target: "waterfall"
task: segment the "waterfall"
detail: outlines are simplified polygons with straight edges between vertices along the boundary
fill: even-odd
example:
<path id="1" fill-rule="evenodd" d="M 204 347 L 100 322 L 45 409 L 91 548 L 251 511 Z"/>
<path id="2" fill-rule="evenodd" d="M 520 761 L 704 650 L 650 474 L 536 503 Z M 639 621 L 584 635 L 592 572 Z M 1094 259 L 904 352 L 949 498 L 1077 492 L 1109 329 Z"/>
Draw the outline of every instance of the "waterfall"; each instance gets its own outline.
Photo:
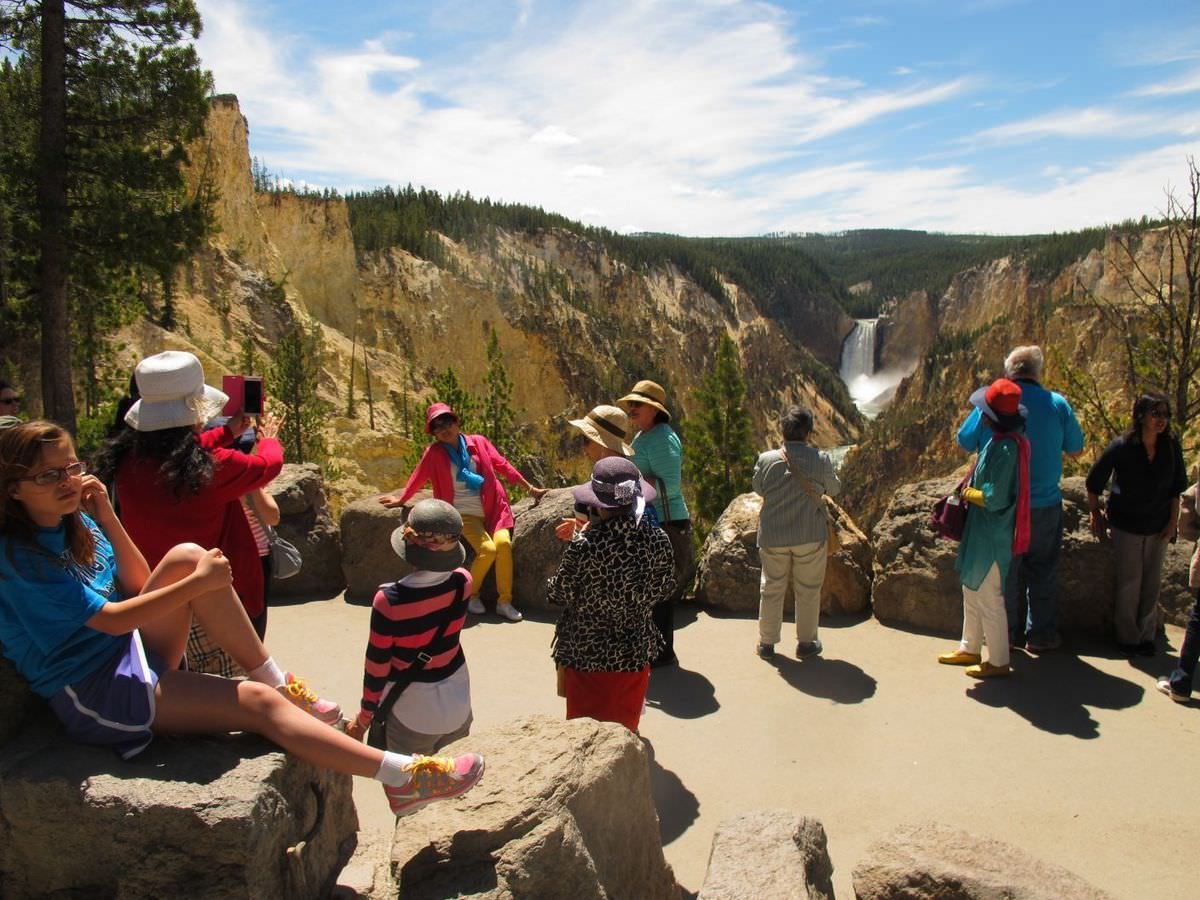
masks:
<path id="1" fill-rule="evenodd" d="M 858 409 L 869 418 L 877 416 L 889 402 L 904 373 L 897 371 L 875 371 L 877 319 L 856 320 L 856 326 L 844 340 L 840 366 L 840 375 Z"/>
<path id="2" fill-rule="evenodd" d="M 868 377 L 874 374 L 875 366 L 875 341 L 878 319 L 868 319 L 864 320 L 855 320 L 857 324 L 844 341 L 840 366 L 840 376 L 847 385 L 851 385 L 860 376 Z"/>

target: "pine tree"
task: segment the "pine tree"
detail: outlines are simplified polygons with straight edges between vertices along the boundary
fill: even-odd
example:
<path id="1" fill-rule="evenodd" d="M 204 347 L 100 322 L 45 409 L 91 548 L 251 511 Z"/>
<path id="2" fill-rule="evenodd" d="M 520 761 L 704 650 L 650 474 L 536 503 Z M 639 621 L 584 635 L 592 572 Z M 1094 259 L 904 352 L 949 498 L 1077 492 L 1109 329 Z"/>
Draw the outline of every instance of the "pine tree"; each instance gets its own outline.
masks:
<path id="1" fill-rule="evenodd" d="M 25 244 L 15 251 L 0 251 L 6 259 L 29 267 L 4 279 L 35 295 L 40 312 L 43 413 L 75 431 L 74 364 L 85 366 L 85 382 L 93 384 L 113 327 L 138 315 L 138 294 L 133 276 L 152 278 L 169 287 L 176 264 L 191 253 L 210 225 L 211 195 L 207 189 L 188 197 L 181 168 L 186 144 L 202 132 L 211 80 L 201 68 L 193 43 L 201 28 L 193 0 L 0 0 L 0 42 L 12 52 L 0 74 L 6 83 L 2 94 L 20 93 L 4 112 L 18 120 L 0 129 L 0 153 L 11 180 L 25 186 L 0 198 L 9 209 L 0 219 L 34 220 L 32 230 L 4 227 L 0 238 Z M 175 315 L 169 295 L 163 317 L 171 320 Z M 84 394 L 90 412 L 94 390 Z"/>
<path id="2" fill-rule="evenodd" d="M 512 393 L 512 383 L 505 368 L 503 354 L 496 331 L 491 330 L 486 348 L 488 367 L 485 377 L 485 395 L 483 399 L 482 424 L 483 432 L 496 446 L 506 448 L 506 452 L 514 452 L 513 442 L 515 438 L 515 415 L 511 405 Z"/>
<path id="3" fill-rule="evenodd" d="M 314 322 L 307 330 L 298 322 L 278 341 L 270 375 L 272 394 L 282 409 L 276 410 L 285 417 L 281 431 L 280 438 L 292 461 L 325 464 L 328 460 L 328 450 L 322 427 L 331 410 L 331 405 L 318 397 L 316 387 L 321 375 L 321 358 L 323 351 L 323 338 L 318 324 Z"/>
<path id="4" fill-rule="evenodd" d="M 745 386 L 740 369 L 737 349 L 729 335 L 723 335 L 718 345 L 713 369 L 703 380 L 696 392 L 696 411 L 686 430 L 685 478 L 695 499 L 694 515 L 699 531 L 706 533 L 732 500 L 739 494 L 749 490 L 755 457 L 751 442 L 751 421 L 745 405 Z"/>
<path id="5" fill-rule="evenodd" d="M 445 371 L 435 376 L 431 385 L 433 392 L 434 401 L 448 404 L 455 412 L 459 419 L 461 429 L 465 432 L 476 411 L 476 403 L 469 391 L 462 387 L 453 368 L 448 367 Z"/>
<path id="6" fill-rule="evenodd" d="M 241 340 L 238 362 L 238 369 L 242 375 L 256 375 L 261 374 L 261 368 L 260 359 L 252 336 L 247 335 Z"/>

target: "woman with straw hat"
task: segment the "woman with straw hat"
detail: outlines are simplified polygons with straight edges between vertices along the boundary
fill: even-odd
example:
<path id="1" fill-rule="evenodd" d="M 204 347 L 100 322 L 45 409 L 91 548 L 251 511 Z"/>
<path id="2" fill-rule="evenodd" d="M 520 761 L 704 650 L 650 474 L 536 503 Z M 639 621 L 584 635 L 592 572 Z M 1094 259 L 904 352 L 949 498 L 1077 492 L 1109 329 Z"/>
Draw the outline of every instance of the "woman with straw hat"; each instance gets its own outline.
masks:
<path id="1" fill-rule="evenodd" d="M 618 403 L 627 413 L 636 431 L 631 443 L 635 453 L 634 461 L 645 479 L 655 486 L 657 493 L 654 507 L 660 523 L 669 538 L 674 554 L 674 591 L 654 608 L 654 620 L 664 639 L 663 650 L 652 666 L 672 665 L 678 662 L 673 648 L 674 604 L 683 597 L 692 580 L 693 556 L 690 515 L 682 491 L 682 445 L 678 435 L 670 425 L 671 415 L 666 406 L 665 390 L 654 381 L 640 380 Z"/>
<path id="2" fill-rule="evenodd" d="M 609 405 L 597 405 L 582 418 L 567 421 L 581 432 L 583 454 L 592 465 L 604 458 L 629 458 L 634 456 L 635 450 L 624 440 L 629 428 L 628 416 L 619 408 Z M 555 529 L 556 536 L 563 540 L 570 540 L 574 533 L 586 526 L 589 519 L 588 507 L 584 504 L 575 503 L 575 516 L 563 519 Z"/>

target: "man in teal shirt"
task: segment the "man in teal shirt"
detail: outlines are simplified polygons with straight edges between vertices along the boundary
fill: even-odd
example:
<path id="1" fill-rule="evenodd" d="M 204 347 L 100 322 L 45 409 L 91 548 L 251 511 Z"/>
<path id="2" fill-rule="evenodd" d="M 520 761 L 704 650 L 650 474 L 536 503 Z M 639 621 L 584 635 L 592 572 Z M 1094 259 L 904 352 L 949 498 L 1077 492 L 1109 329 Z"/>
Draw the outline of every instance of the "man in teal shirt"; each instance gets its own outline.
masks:
<path id="1" fill-rule="evenodd" d="M 1060 489 L 1063 453 L 1074 458 L 1082 453 L 1084 442 L 1082 431 L 1068 400 L 1040 385 L 1045 359 L 1039 346 L 1019 346 L 1005 359 L 1005 376 L 1021 386 L 1021 403 L 1027 411 L 1025 432 L 1031 446 L 1030 474 L 1031 512 L 1030 550 L 1010 567 L 1003 585 L 1011 644 L 1035 652 L 1055 649 L 1062 644 L 1057 625 L 1057 563 L 1062 540 L 1062 501 Z M 978 452 L 991 437 L 991 429 L 977 408 L 967 418 L 957 433 L 957 443 L 967 452 Z"/>

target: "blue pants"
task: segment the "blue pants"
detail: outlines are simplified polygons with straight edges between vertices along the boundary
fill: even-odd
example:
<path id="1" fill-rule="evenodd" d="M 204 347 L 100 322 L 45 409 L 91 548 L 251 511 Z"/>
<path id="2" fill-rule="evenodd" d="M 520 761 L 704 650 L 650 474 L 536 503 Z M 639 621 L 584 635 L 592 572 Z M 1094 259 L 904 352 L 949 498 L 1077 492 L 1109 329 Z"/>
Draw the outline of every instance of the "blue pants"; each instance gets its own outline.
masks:
<path id="1" fill-rule="evenodd" d="M 1034 508 L 1030 511 L 1030 544 L 1026 554 L 1012 561 L 1004 586 L 1004 593 L 1010 641 L 1014 645 L 1020 646 L 1026 643 L 1053 643 L 1057 636 L 1057 564 L 1062 541 L 1063 519 L 1061 502 L 1053 506 Z"/>
<path id="2" fill-rule="evenodd" d="M 1193 677 L 1200 654 L 1200 592 L 1194 605 L 1186 627 L 1185 636 L 1180 651 L 1179 666 L 1170 676 L 1169 680 L 1172 690 L 1176 693 L 1190 696 L 1193 684 Z"/>

